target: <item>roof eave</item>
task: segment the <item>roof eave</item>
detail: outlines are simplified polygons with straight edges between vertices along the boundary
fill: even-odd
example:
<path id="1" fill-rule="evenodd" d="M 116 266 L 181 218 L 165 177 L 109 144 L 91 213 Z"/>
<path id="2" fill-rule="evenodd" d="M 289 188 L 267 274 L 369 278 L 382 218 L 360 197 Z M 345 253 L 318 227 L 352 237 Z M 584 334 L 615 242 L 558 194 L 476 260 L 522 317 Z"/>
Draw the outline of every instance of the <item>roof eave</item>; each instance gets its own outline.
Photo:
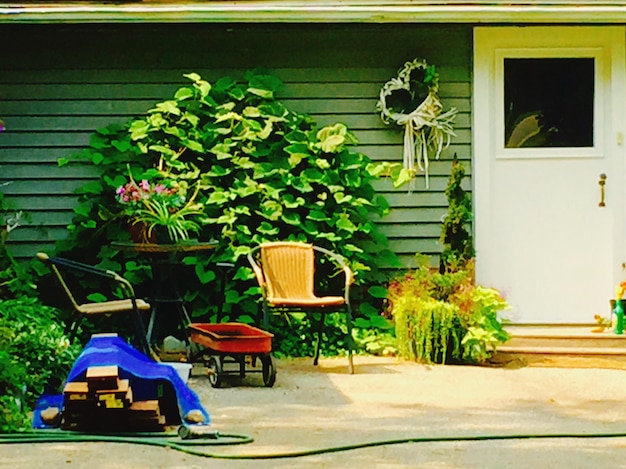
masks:
<path id="1" fill-rule="evenodd" d="M 626 22 L 626 7 L 618 5 L 600 5 L 591 3 L 572 5 L 561 4 L 557 5 L 422 5 L 411 4 L 399 5 L 365 5 L 298 3 L 286 5 L 275 2 L 253 2 L 249 3 L 221 2 L 197 4 L 123 4 L 119 5 L 103 4 L 49 4 L 21 6 L 0 6 L 0 23 L 313 23 L 317 22 L 332 23 L 513 23 L 517 24 L 540 23 L 600 23 L 613 24 Z"/>

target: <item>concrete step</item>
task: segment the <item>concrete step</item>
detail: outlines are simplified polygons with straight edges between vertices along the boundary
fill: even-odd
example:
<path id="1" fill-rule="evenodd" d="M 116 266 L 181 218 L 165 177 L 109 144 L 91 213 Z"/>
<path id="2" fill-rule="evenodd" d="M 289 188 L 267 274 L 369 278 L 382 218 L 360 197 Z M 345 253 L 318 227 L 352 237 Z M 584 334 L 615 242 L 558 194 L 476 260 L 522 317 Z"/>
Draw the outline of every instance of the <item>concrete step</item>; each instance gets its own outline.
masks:
<path id="1" fill-rule="evenodd" d="M 609 330 L 600 328 L 596 326 L 510 326 L 506 328 L 511 337 L 504 346 L 519 349 L 539 347 L 540 348 L 552 348 L 556 349 L 565 348 L 589 348 L 622 350 L 626 354 L 626 334 L 618 335 Z"/>
<path id="2" fill-rule="evenodd" d="M 550 326 L 507 326 L 511 339 L 504 344 L 497 348 L 497 353 L 491 361 L 496 364 L 527 366 L 574 367 L 586 368 L 590 367 L 626 369 L 626 335 L 617 335 L 607 329 L 601 332 L 596 325 L 576 326 Z"/>

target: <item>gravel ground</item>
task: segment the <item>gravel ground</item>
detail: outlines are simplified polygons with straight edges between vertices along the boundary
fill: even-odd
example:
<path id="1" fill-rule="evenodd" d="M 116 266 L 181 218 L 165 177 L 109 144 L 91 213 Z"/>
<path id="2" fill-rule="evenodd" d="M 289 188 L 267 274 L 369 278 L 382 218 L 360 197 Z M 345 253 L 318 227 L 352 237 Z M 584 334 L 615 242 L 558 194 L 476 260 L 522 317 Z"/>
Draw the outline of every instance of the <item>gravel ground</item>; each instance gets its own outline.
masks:
<path id="1" fill-rule="evenodd" d="M 366 443 L 377 444 L 365 448 L 306 456 L 275 459 L 209 459 L 162 448 L 113 443 L 61 443 L 30 445 L 4 445 L 0 447 L 0 468 L 88 468 L 92 469 L 143 468 L 185 469 L 206 467 L 217 468 L 347 468 L 372 466 L 378 468 L 580 468 L 597 467 L 626 468 L 626 436 L 597 438 L 597 434 L 626 434 L 626 375 L 622 369 L 525 366 L 476 367 L 472 366 L 428 366 L 379 357 L 356 357 L 356 375 L 348 375 L 346 359 L 323 359 L 317 369 L 307 360 L 282 360 L 277 363 L 277 381 L 273 388 L 264 388 L 259 375 L 252 375 L 219 389 L 210 387 L 202 367 L 195 365 L 189 384 L 198 394 L 211 416 L 213 428 L 221 433 L 232 433 L 253 436 L 252 444 L 206 448 L 206 452 L 218 455 L 259 457 Z M 491 439 L 482 441 L 460 441 L 454 438 L 487 435 L 562 435 L 558 438 Z M 424 437 L 449 439 L 445 441 L 377 445 L 381 442 Z"/>

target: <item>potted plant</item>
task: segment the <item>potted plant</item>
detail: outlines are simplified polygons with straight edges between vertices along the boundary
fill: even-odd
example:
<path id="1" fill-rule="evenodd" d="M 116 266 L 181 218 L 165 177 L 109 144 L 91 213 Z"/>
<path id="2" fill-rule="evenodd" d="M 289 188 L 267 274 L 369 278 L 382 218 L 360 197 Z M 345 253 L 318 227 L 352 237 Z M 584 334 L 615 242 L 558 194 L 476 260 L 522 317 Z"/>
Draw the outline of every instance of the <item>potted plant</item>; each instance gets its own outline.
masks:
<path id="1" fill-rule="evenodd" d="M 136 242 L 144 242 L 155 241 L 160 243 L 177 242 L 190 239 L 190 233 L 198 233 L 202 222 L 203 204 L 195 202 L 200 187 L 197 186 L 190 197 L 187 196 L 190 188 L 185 183 L 166 179 L 153 182 L 144 179 L 138 183 L 131 176 L 129 182 L 119 187 L 116 191 L 117 199 L 124 207 L 123 213 L 129 220 L 134 233 Z"/>
<path id="2" fill-rule="evenodd" d="M 444 363 L 457 362 L 480 363 L 485 362 L 495 351 L 497 346 L 507 341 L 509 337 L 504 328 L 500 313 L 509 307 L 507 303 L 497 290 L 476 285 L 474 281 L 473 262 L 466 263 L 463 269 L 443 272 L 431 267 L 426 256 L 418 256 L 419 267 L 403 274 L 390 283 L 388 293 L 391 314 L 394 321 L 400 354 L 407 358 L 430 363 Z"/>

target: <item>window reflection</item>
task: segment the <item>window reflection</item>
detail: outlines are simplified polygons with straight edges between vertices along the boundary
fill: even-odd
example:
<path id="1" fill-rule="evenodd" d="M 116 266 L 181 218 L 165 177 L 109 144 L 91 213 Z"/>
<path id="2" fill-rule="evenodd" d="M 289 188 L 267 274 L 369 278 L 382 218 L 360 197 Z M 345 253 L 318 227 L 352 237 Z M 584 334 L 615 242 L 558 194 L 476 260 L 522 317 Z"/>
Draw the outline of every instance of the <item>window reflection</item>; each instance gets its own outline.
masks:
<path id="1" fill-rule="evenodd" d="M 593 147 L 594 103 L 594 58 L 506 58 L 504 62 L 505 136 L 505 148 L 538 147 Z"/>

